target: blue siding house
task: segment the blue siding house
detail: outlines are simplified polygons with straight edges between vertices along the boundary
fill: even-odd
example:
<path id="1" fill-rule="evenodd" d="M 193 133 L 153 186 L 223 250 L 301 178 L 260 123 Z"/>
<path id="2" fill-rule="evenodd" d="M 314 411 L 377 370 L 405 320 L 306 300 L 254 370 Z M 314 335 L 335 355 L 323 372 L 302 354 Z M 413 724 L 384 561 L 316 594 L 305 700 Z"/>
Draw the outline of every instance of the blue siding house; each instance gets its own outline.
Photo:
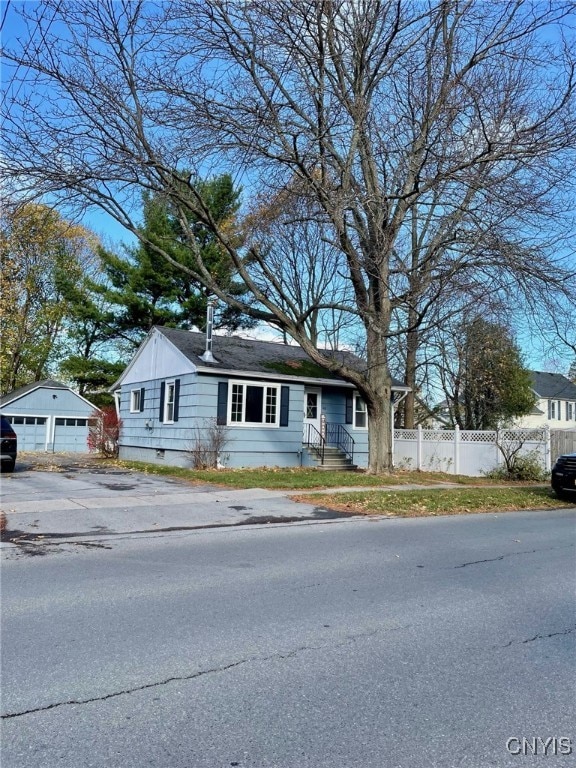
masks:
<path id="1" fill-rule="evenodd" d="M 231 336 L 216 336 L 211 340 L 212 352 L 206 352 L 206 337 L 201 333 L 155 326 L 151 331 L 114 387 L 118 413 L 122 423 L 119 450 L 119 458 L 190 467 L 200 442 L 210 449 L 209 431 L 217 424 L 227 441 L 217 458 L 219 464 L 235 468 L 265 466 L 317 466 L 335 468 L 367 465 L 368 437 L 366 407 L 353 386 L 313 363 L 300 347 Z M 350 352 L 339 352 L 348 365 L 361 366 L 366 364 Z M 408 389 L 396 382 L 393 388 L 397 394 Z"/>
<path id="2" fill-rule="evenodd" d="M 62 383 L 52 380 L 45 380 L 24 386 L 0 398 L 0 406 L 2 413 L 13 426 L 17 435 L 19 451 L 70 452 L 88 452 L 87 442 L 89 418 L 97 408 L 86 399 Z"/>

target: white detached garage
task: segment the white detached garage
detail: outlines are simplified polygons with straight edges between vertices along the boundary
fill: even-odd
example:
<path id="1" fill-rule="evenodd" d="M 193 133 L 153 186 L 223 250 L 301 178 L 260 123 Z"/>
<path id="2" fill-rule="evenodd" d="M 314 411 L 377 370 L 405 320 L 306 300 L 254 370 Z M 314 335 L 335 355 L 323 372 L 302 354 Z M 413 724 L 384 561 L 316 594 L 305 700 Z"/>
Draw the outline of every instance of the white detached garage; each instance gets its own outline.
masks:
<path id="1" fill-rule="evenodd" d="M 0 406 L 2 413 L 13 426 L 18 438 L 18 451 L 71 452 L 88 452 L 87 444 L 89 420 L 95 409 L 94 405 L 85 398 L 63 384 L 53 380 L 46 380 L 24 386 L 0 398 Z"/>

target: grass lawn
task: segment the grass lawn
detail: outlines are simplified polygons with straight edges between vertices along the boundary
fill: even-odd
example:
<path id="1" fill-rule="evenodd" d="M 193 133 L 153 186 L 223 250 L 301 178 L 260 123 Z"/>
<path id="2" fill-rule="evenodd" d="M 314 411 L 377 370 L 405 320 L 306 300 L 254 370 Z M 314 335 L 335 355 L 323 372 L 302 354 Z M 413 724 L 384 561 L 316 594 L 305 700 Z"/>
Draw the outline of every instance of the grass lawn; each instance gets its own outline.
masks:
<path id="1" fill-rule="evenodd" d="M 498 488 L 490 487 L 481 488 L 475 487 L 447 489 L 432 488 L 427 490 L 345 492 L 336 494 L 297 495 L 297 500 L 355 514 L 374 515 L 383 515 L 393 517 L 414 517 L 536 509 L 571 507 L 576 511 L 576 504 L 559 500 L 548 487 L 529 487 L 515 486 Z"/>
<path id="2" fill-rule="evenodd" d="M 414 471 L 400 471 L 387 475 L 370 475 L 363 472 L 323 472 L 313 468 L 275 468 L 207 470 L 195 470 L 137 462 L 117 461 L 113 465 L 134 470 L 180 478 L 196 484 L 214 484 L 239 489 L 260 488 L 295 491 L 294 500 L 355 514 L 415 517 L 427 516 L 567 507 L 576 509 L 576 505 L 559 500 L 546 485 L 536 485 L 532 483 L 514 483 L 483 478 Z M 409 486 L 426 485 L 426 489 L 386 490 L 386 486 Z M 350 488 L 350 491 L 329 492 L 335 488 Z M 447 484 L 459 486 L 450 488 Z"/>
<path id="3" fill-rule="evenodd" d="M 353 472 L 325 472 L 312 468 L 274 468 L 207 470 L 196 470 L 131 461 L 117 461 L 114 465 L 150 473 L 176 477 L 196 483 L 208 483 L 241 489 L 256 488 L 287 490 L 316 490 L 345 487 L 379 487 L 393 485 L 436 485 L 441 486 L 446 483 L 464 485 L 494 485 L 497 481 L 481 478 L 451 475 L 440 473 L 409 471 L 401 471 L 387 475 L 370 475 L 361 471 Z"/>

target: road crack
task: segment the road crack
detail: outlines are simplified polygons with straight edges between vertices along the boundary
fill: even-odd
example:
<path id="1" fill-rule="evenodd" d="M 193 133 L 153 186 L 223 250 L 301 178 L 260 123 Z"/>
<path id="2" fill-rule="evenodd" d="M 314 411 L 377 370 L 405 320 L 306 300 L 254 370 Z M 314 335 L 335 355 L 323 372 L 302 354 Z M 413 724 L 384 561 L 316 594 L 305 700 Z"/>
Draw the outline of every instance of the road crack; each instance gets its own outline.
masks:
<path id="1" fill-rule="evenodd" d="M 337 649 L 355 642 L 360 639 L 366 638 L 382 632 L 396 631 L 406 629 L 409 625 L 403 626 L 399 625 L 394 627 L 376 628 L 369 631 L 346 637 L 343 641 L 334 645 L 330 644 L 324 644 L 315 646 L 305 645 L 284 653 L 277 653 L 266 656 L 252 656 L 224 665 L 200 671 L 187 675 L 169 677 L 163 680 L 149 683 L 98 696 L 82 699 L 71 699 L 21 711 L 7 713 L 0 716 L 1 721 L 52 710 L 60 707 L 72 705 L 81 705 L 105 701 L 122 696 L 168 685 L 173 683 L 190 681 L 207 675 L 222 673 L 249 663 L 291 659 L 303 652 L 308 651 L 323 650 L 329 648 Z"/>
<path id="2" fill-rule="evenodd" d="M 468 566 L 501 561 L 509 557 L 513 557 L 521 555 L 537 553 L 538 552 L 549 551 L 568 548 L 573 548 L 575 544 L 569 544 L 558 547 L 538 548 L 531 550 L 513 552 L 501 555 L 497 557 L 484 559 L 482 560 L 468 562 L 452 567 L 455 569 L 463 568 Z"/>
<path id="3" fill-rule="evenodd" d="M 512 640 L 504 645 L 498 645 L 492 647 L 494 648 L 507 648 L 516 644 L 526 644 L 543 639 L 547 639 L 558 636 L 564 636 L 572 633 L 576 631 L 576 625 L 573 627 L 559 631 L 546 634 L 536 634 L 535 636 L 522 640 Z"/>
<path id="4" fill-rule="evenodd" d="M 14 718 L 47 711 L 64 706 L 73 705 L 80 705 L 105 701 L 114 698 L 150 689 L 167 685 L 174 682 L 181 682 L 190 680 L 201 677 L 205 675 L 223 672 L 258 659 L 258 657 L 250 657 L 227 665 L 201 671 L 188 675 L 168 677 L 164 680 L 146 684 L 99 696 L 83 699 L 72 699 L 22 711 L 4 714 L 1 717 L 2 720 Z"/>

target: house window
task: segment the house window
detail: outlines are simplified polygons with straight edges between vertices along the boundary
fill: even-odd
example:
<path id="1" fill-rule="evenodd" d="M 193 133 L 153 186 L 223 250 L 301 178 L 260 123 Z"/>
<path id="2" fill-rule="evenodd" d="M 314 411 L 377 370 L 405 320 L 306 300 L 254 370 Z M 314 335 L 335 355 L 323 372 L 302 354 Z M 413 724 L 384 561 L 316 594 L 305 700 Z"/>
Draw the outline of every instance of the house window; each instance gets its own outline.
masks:
<path id="1" fill-rule="evenodd" d="M 278 426 L 278 417 L 279 387 L 248 383 L 232 383 L 229 404 L 229 422 L 237 424 L 255 424 L 271 426 Z"/>
<path id="2" fill-rule="evenodd" d="M 88 425 L 88 420 L 84 418 L 56 418 L 55 421 L 56 426 L 65 426 L 72 427 L 79 426 L 84 427 Z"/>
<path id="3" fill-rule="evenodd" d="M 367 412 L 366 405 L 362 398 L 358 395 L 354 395 L 354 427 L 359 429 L 363 429 L 367 428 L 368 421 L 367 418 Z"/>
<path id="4" fill-rule="evenodd" d="M 273 424 L 276 422 L 277 404 L 278 391 L 276 388 L 266 387 L 266 403 L 265 424 Z"/>
<path id="5" fill-rule="evenodd" d="M 555 420 L 556 416 L 556 402 L 554 401 L 550 401 L 550 418 Z"/>
<path id="6" fill-rule="evenodd" d="M 573 420 L 574 414 L 574 404 L 572 403 L 567 402 L 566 405 L 566 420 L 569 421 Z"/>
<path id="7" fill-rule="evenodd" d="M 166 423 L 174 423 L 175 391 L 176 388 L 174 380 L 170 382 L 166 382 L 164 405 L 164 416 L 163 421 Z"/>
<path id="8" fill-rule="evenodd" d="M 131 413 L 141 412 L 141 389 L 136 389 L 131 391 L 130 410 Z"/>
<path id="9" fill-rule="evenodd" d="M 307 392 L 306 395 L 306 418 L 316 420 L 318 417 L 318 393 L 314 392 Z"/>

